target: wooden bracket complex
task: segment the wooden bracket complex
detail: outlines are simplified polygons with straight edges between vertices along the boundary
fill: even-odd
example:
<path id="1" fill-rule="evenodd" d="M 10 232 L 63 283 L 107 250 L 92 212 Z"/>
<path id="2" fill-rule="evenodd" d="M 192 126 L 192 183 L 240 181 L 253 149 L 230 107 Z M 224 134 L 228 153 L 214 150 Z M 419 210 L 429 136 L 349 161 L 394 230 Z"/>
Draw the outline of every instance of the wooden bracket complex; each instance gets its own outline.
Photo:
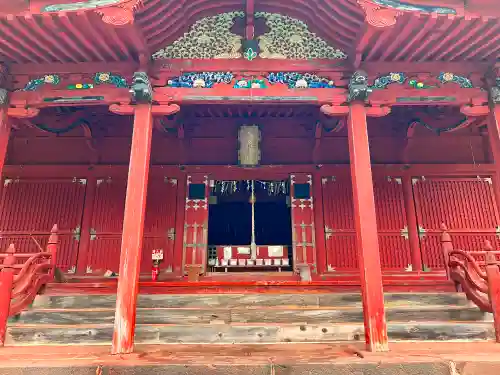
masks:
<path id="1" fill-rule="evenodd" d="M 365 13 L 365 19 L 368 25 L 378 28 L 382 28 L 394 26 L 397 22 L 397 18 L 403 14 L 403 12 L 393 9 L 385 8 L 370 1 L 364 0 L 357 0 L 358 3 Z"/>
<path id="2" fill-rule="evenodd" d="M 116 5 L 110 7 L 106 7 L 98 8 L 94 11 L 101 16 L 104 23 L 118 27 L 132 24 L 134 21 L 134 12 L 136 8 L 143 0 L 130 0 L 128 1 L 123 1 Z"/>

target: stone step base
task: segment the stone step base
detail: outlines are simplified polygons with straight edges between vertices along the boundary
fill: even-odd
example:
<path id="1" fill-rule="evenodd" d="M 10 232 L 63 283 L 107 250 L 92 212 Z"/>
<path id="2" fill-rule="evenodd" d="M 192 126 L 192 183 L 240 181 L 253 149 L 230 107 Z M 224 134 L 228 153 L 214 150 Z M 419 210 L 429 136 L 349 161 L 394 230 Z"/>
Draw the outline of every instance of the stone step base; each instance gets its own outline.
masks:
<path id="1" fill-rule="evenodd" d="M 261 324 L 237 324 L 153 325 L 137 324 L 135 341 L 139 344 L 208 343 L 230 344 L 273 343 L 342 342 L 364 342 L 363 324 L 346 323 L 317 325 L 311 324 L 280 324 L 272 323 L 267 325 Z M 97 324 L 95 325 L 20 325 L 10 326 L 7 331 L 6 345 L 82 345 L 86 344 L 109 345 L 112 337 L 113 325 L 109 324 Z M 395 341 L 402 340 L 437 340 L 441 341 L 464 340 L 492 340 L 494 336 L 493 324 L 486 322 L 465 322 L 461 323 L 439 322 L 425 322 L 415 323 L 393 322 L 388 325 L 389 340 Z"/>
<path id="2" fill-rule="evenodd" d="M 293 307 L 361 307 L 361 297 L 359 293 L 325 293 L 291 294 L 282 293 L 278 294 L 225 294 L 181 295 L 138 295 L 138 307 L 147 308 L 215 308 L 278 307 L 282 306 Z M 49 296 L 43 295 L 36 298 L 32 308 L 61 308 L 66 309 L 115 308 L 116 299 L 115 295 L 88 295 L 66 296 Z M 387 307 L 402 305 L 423 306 L 433 305 L 458 306 L 468 306 L 469 302 L 462 293 L 386 293 L 384 299 Z"/>
<path id="3" fill-rule="evenodd" d="M 352 323 L 363 323 L 363 310 L 357 307 L 321 308 L 296 308 L 286 307 L 234 308 L 207 308 L 202 309 L 194 308 L 137 308 L 137 324 L 195 324 L 228 323 L 300 323 L 305 324 Z M 388 321 L 416 321 L 420 322 L 437 321 L 491 321 L 491 316 L 480 311 L 477 307 L 459 306 L 388 306 L 386 310 L 386 317 Z M 22 312 L 19 316 L 10 320 L 10 325 L 25 324 L 54 324 L 59 325 L 66 324 L 70 325 L 85 324 L 114 324 L 114 308 L 106 308 L 104 309 L 81 309 L 77 310 L 59 309 L 34 309 Z"/>

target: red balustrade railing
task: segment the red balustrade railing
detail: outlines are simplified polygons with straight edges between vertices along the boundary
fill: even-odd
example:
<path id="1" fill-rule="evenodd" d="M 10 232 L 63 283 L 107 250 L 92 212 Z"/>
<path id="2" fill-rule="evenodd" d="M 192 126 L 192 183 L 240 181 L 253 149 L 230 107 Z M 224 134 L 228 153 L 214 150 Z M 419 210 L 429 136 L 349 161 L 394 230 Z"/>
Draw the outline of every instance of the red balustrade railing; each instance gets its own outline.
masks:
<path id="1" fill-rule="evenodd" d="M 453 248 L 451 237 L 446 228 L 443 224 L 442 230 L 441 241 L 445 262 L 447 275 L 466 295 L 468 299 L 474 303 L 483 311 L 493 313 L 496 341 L 500 343 L 500 262 L 496 257 L 500 255 L 500 251 L 495 251 L 492 246 L 490 241 L 485 241 L 484 250 L 480 251 L 466 251 Z"/>
<path id="2" fill-rule="evenodd" d="M 17 315 L 34 301 L 36 295 L 40 293 L 45 285 L 54 279 L 58 244 L 57 226 L 55 224 L 51 232 L 46 250 L 38 253 L 17 253 L 14 244 L 11 244 L 4 254 L 0 252 L 0 346 L 4 345 L 7 321 L 9 317 Z"/>

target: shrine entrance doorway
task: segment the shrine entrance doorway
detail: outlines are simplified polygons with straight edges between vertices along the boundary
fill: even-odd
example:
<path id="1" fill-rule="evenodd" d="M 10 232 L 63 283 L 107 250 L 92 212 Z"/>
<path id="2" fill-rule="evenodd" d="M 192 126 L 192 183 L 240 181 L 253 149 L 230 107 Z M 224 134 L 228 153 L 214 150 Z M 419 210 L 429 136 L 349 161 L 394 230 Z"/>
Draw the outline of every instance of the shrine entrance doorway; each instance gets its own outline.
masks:
<path id="1" fill-rule="evenodd" d="M 215 180 L 210 188 L 208 223 L 208 270 L 212 272 L 243 272 L 268 271 L 275 272 L 292 271 L 293 265 L 292 224 L 290 189 L 290 180 L 269 181 L 257 180 L 233 180 L 229 181 Z"/>

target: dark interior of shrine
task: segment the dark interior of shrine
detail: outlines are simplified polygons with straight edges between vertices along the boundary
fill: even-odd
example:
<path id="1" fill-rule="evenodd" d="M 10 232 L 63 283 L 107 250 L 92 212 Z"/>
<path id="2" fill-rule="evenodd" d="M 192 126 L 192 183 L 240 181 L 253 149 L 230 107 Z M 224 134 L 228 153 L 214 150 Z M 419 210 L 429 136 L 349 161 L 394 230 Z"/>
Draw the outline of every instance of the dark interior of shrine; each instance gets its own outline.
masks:
<path id="1" fill-rule="evenodd" d="M 288 183 L 284 181 L 254 181 L 254 215 L 252 215 L 252 181 L 246 180 L 242 181 L 215 181 L 211 193 L 209 204 L 208 241 L 209 247 L 224 246 L 250 246 L 252 242 L 252 226 L 255 231 L 255 245 L 260 246 L 282 246 L 288 248 L 290 265 L 292 261 L 292 226 Z"/>
<path id="2" fill-rule="evenodd" d="M 209 214 L 208 244 L 216 246 L 241 245 L 249 246 L 252 240 L 252 217 L 251 190 L 247 186 L 250 181 L 216 181 L 211 195 Z M 280 185 L 281 181 L 259 181 L 254 184 L 255 206 L 255 241 L 257 245 L 291 245 L 292 232 L 291 227 L 291 218 L 287 188 L 280 189 L 275 191 L 270 191 L 272 184 Z M 230 186 L 222 188 L 223 185 Z"/>

